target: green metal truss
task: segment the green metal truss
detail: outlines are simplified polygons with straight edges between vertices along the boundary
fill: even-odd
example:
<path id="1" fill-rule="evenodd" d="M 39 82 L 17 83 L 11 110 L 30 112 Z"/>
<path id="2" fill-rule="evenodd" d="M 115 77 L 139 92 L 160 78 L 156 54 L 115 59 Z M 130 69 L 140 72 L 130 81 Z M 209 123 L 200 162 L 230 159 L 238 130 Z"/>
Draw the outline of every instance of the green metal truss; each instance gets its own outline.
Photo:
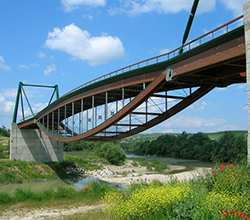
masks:
<path id="1" fill-rule="evenodd" d="M 35 115 L 33 111 L 30 103 L 24 89 L 25 85 L 27 87 L 32 87 L 49 88 L 54 89 L 54 90 L 49 101 L 48 105 L 50 105 L 53 99 L 54 95 L 56 95 L 56 99 L 60 98 L 59 97 L 59 92 L 58 85 L 52 86 L 40 85 L 24 84 L 21 82 L 19 82 L 16 99 L 14 111 L 12 123 L 16 123 L 17 119 L 18 109 L 19 105 L 19 101 L 21 101 L 22 113 L 22 117 L 24 121 L 25 118 L 24 114 L 23 99 L 23 95 L 25 99 L 32 114 L 32 116 L 36 116 Z"/>

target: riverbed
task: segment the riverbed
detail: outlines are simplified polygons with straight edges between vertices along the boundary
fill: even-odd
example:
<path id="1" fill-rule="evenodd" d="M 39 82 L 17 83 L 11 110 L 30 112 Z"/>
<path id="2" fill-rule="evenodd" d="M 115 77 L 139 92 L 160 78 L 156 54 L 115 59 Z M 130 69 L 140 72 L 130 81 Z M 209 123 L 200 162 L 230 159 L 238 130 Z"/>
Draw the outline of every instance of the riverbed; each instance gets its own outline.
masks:
<path id="1" fill-rule="evenodd" d="M 210 170 L 214 165 L 213 163 L 205 162 L 201 162 L 197 160 L 191 160 L 174 158 L 154 157 L 140 157 L 147 160 L 155 160 L 164 161 L 169 163 L 169 169 L 163 174 L 156 173 L 155 171 L 148 171 L 146 167 L 140 167 L 142 166 L 134 167 L 132 164 L 131 158 L 139 157 L 134 155 L 127 155 L 127 159 L 126 164 L 122 165 L 122 166 L 104 165 L 104 168 L 109 171 L 107 176 L 103 171 L 104 175 L 100 175 L 94 172 L 75 183 L 69 180 L 58 179 L 43 180 L 19 184 L 0 185 L 0 192 L 5 192 L 7 191 L 13 195 L 16 188 L 21 188 L 25 190 L 29 189 L 35 192 L 40 192 L 45 190 L 51 188 L 56 190 L 57 188 L 69 185 L 73 185 L 78 190 L 84 187 L 89 181 L 93 181 L 98 180 L 108 182 L 113 186 L 119 187 L 122 189 L 134 182 L 143 181 L 149 182 L 154 180 L 166 183 L 170 181 L 175 178 L 180 181 L 193 179 L 199 175 L 201 175 Z"/>

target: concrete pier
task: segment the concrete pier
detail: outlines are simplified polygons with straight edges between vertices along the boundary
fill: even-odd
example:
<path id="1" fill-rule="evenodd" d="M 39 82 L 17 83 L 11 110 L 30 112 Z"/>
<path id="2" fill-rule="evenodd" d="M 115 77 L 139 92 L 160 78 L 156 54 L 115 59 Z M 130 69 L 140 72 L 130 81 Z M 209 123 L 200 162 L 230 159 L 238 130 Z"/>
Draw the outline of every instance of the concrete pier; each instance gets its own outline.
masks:
<path id="1" fill-rule="evenodd" d="M 63 142 L 56 141 L 50 138 L 38 129 L 19 129 L 17 123 L 11 123 L 10 146 L 10 159 L 12 160 L 31 161 L 42 162 L 63 161 Z"/>
<path id="2" fill-rule="evenodd" d="M 246 78 L 247 86 L 248 104 L 248 161 L 250 164 L 250 2 L 249 2 L 245 4 L 243 8 L 244 10 L 244 20 L 245 36 L 246 54 Z"/>

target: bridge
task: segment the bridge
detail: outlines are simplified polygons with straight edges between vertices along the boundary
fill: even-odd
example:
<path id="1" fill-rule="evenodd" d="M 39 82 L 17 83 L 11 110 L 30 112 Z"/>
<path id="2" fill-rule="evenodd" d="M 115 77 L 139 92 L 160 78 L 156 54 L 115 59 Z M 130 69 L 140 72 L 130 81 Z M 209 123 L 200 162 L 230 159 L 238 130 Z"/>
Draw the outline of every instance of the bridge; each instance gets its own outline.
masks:
<path id="1" fill-rule="evenodd" d="M 217 87 L 226 87 L 233 84 L 246 82 L 246 50 L 245 37 L 246 27 L 243 23 L 247 16 L 245 15 L 239 17 L 168 53 L 142 61 L 110 73 L 84 84 L 60 97 L 39 112 L 27 118 L 23 113 L 22 121 L 17 123 L 18 100 L 21 92 L 19 88 L 16 106 L 11 129 L 11 159 L 28 160 L 35 160 L 44 162 L 57 160 L 61 161 L 63 153 L 61 143 L 80 140 L 105 142 L 121 139 L 144 131 L 168 119 L 181 111 Z M 248 16 L 250 24 L 250 12 Z M 38 146 L 34 151 L 34 145 Z"/>

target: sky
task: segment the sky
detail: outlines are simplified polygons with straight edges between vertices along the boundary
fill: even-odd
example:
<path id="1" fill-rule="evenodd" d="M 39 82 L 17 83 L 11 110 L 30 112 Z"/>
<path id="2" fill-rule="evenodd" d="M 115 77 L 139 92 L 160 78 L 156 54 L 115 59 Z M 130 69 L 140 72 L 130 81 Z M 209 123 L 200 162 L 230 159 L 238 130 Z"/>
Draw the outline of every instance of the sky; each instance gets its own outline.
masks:
<path id="1" fill-rule="evenodd" d="M 192 6 L 194 0 L 46 0 L 0 0 L 0 74 L 1 78 L 0 91 L 0 126 L 10 127 L 12 120 L 19 81 L 25 84 L 59 86 L 60 96 L 77 87 L 89 81 L 108 73 L 121 68 L 175 49 L 181 45 L 183 36 Z M 229 130 L 247 130 L 247 91 L 246 84 L 237 84 L 224 88 L 217 88 L 189 107 L 170 119 L 148 130 L 149 133 L 173 133 L 185 131 L 189 133 L 204 132 L 215 132 Z M 200 0 L 197 12 L 187 42 L 192 40 L 243 14 L 243 5 L 250 0 Z M 25 87 L 25 91 L 31 103 L 34 112 L 41 110 L 48 103 L 53 90 L 48 89 Z"/>

